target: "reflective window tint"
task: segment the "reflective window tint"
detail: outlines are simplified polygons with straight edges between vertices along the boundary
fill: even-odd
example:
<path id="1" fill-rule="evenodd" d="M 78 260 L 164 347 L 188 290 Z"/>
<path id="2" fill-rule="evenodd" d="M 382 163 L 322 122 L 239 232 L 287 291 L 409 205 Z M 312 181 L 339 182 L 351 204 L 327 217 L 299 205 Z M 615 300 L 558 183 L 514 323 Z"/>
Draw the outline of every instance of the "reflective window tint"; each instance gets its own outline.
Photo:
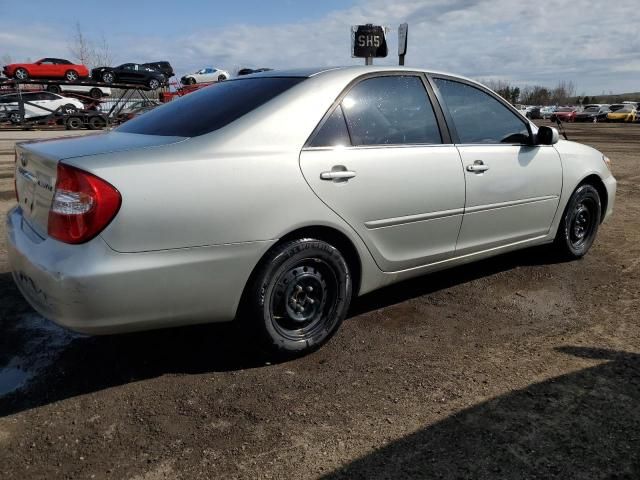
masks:
<path id="1" fill-rule="evenodd" d="M 208 133 L 223 127 L 262 105 L 300 82 L 305 78 L 283 77 L 264 78 L 241 79 L 222 82 L 214 87 L 207 87 L 172 101 L 124 123 L 116 131 L 152 135 L 192 137 Z"/>
<path id="2" fill-rule="evenodd" d="M 504 105 L 496 99 L 479 89 L 459 82 L 436 78 L 435 83 L 453 120 L 454 125 L 459 137 L 460 144 L 495 144 L 499 143 L 516 144 L 529 143 L 529 134 L 526 124 Z"/>
<path id="3" fill-rule="evenodd" d="M 310 146 L 315 147 L 347 146 L 351 144 L 348 131 L 342 111 L 342 109 L 339 105 L 327 119 L 313 139 Z"/>
<path id="4" fill-rule="evenodd" d="M 415 76 L 384 76 L 367 79 L 355 85 L 343 100 L 342 105 L 353 145 L 435 144 L 442 142 L 434 112 L 421 79 Z"/>

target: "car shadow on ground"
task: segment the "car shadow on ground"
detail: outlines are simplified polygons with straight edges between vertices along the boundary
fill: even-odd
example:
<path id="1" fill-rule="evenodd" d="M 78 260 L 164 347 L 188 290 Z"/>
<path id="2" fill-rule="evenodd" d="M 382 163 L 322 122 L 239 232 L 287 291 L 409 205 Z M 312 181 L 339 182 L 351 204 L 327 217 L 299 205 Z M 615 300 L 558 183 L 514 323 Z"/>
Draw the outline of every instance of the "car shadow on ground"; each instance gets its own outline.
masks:
<path id="1" fill-rule="evenodd" d="M 349 479 L 462 478 L 487 479 L 560 478 L 582 479 L 605 478 L 640 478 L 640 355 L 616 351 L 578 347 L 564 347 L 557 350 L 565 354 L 606 361 L 595 366 L 529 386 L 471 407 L 392 443 L 325 476 L 325 480 Z"/>
<path id="2" fill-rule="evenodd" d="M 0 274 L 0 417 L 67 398 L 169 373 L 181 373 L 192 374 L 260 367 L 273 360 L 257 350 L 249 340 L 250 336 L 235 324 L 212 324 L 110 336 L 76 336 L 33 313 L 14 285 L 10 273 Z M 355 316 L 519 266 L 558 263 L 558 259 L 543 248 L 534 248 L 500 256 L 487 260 L 403 282 L 361 297 L 355 301 L 349 316 Z"/>

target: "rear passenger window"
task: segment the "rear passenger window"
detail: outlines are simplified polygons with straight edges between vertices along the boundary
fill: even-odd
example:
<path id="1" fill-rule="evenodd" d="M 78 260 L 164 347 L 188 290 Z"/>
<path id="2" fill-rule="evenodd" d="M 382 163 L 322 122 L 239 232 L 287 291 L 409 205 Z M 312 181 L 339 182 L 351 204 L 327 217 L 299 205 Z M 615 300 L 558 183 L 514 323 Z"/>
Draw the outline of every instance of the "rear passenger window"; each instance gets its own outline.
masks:
<path id="1" fill-rule="evenodd" d="M 525 144 L 529 142 L 529 132 L 525 123 L 513 112 L 495 98 L 475 87 L 454 81 L 436 78 L 435 82 L 453 121 L 460 143 L 467 144 Z"/>
<path id="2" fill-rule="evenodd" d="M 351 145 L 351 143 L 341 106 L 339 105 L 327 119 L 315 136 L 310 144 L 311 147 L 323 147 L 346 146 Z"/>
<path id="3" fill-rule="evenodd" d="M 353 145 L 437 144 L 442 142 L 434 112 L 421 79 L 415 76 L 384 76 L 364 80 L 352 88 L 341 103 Z"/>

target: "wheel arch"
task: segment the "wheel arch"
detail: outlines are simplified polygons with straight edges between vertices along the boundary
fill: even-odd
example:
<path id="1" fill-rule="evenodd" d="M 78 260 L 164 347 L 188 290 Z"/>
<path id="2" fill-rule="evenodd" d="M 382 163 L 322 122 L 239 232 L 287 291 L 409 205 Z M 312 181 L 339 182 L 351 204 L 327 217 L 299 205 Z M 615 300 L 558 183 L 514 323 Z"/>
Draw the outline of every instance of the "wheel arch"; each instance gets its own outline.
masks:
<path id="1" fill-rule="evenodd" d="M 357 296 L 360 289 L 362 277 L 362 261 L 355 245 L 351 239 L 344 233 L 333 227 L 321 225 L 310 225 L 297 228 L 283 235 L 265 251 L 253 268 L 245 284 L 240 300 L 240 304 L 237 310 L 239 313 L 245 300 L 248 288 L 252 283 L 265 257 L 273 250 L 285 242 L 296 239 L 303 238 L 312 238 L 325 241 L 334 246 L 340 251 L 348 265 L 353 279 L 352 298 Z"/>
<path id="2" fill-rule="evenodd" d="M 602 223 L 606 214 L 608 205 L 608 192 L 602 180 L 598 174 L 592 173 L 581 180 L 579 184 L 576 187 L 576 189 L 583 185 L 589 184 L 593 186 L 597 191 L 600 197 L 601 207 L 601 217 L 600 222 Z"/>

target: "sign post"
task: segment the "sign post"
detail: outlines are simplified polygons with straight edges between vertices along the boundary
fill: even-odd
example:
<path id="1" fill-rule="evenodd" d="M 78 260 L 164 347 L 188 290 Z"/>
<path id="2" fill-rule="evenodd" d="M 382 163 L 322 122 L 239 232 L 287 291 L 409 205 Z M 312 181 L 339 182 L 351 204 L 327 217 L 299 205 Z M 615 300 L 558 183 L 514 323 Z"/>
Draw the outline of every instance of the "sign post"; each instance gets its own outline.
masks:
<path id="1" fill-rule="evenodd" d="M 370 23 L 365 25 L 355 25 L 351 27 L 352 33 L 352 58 L 365 58 L 365 65 L 372 65 L 374 57 L 378 58 L 387 57 L 388 51 L 385 35 L 385 28 L 381 26 L 375 26 Z"/>
<path id="2" fill-rule="evenodd" d="M 403 23 L 399 26 L 398 33 L 398 45 L 399 65 L 404 66 L 405 64 L 405 57 L 407 49 L 408 31 L 408 23 Z"/>

